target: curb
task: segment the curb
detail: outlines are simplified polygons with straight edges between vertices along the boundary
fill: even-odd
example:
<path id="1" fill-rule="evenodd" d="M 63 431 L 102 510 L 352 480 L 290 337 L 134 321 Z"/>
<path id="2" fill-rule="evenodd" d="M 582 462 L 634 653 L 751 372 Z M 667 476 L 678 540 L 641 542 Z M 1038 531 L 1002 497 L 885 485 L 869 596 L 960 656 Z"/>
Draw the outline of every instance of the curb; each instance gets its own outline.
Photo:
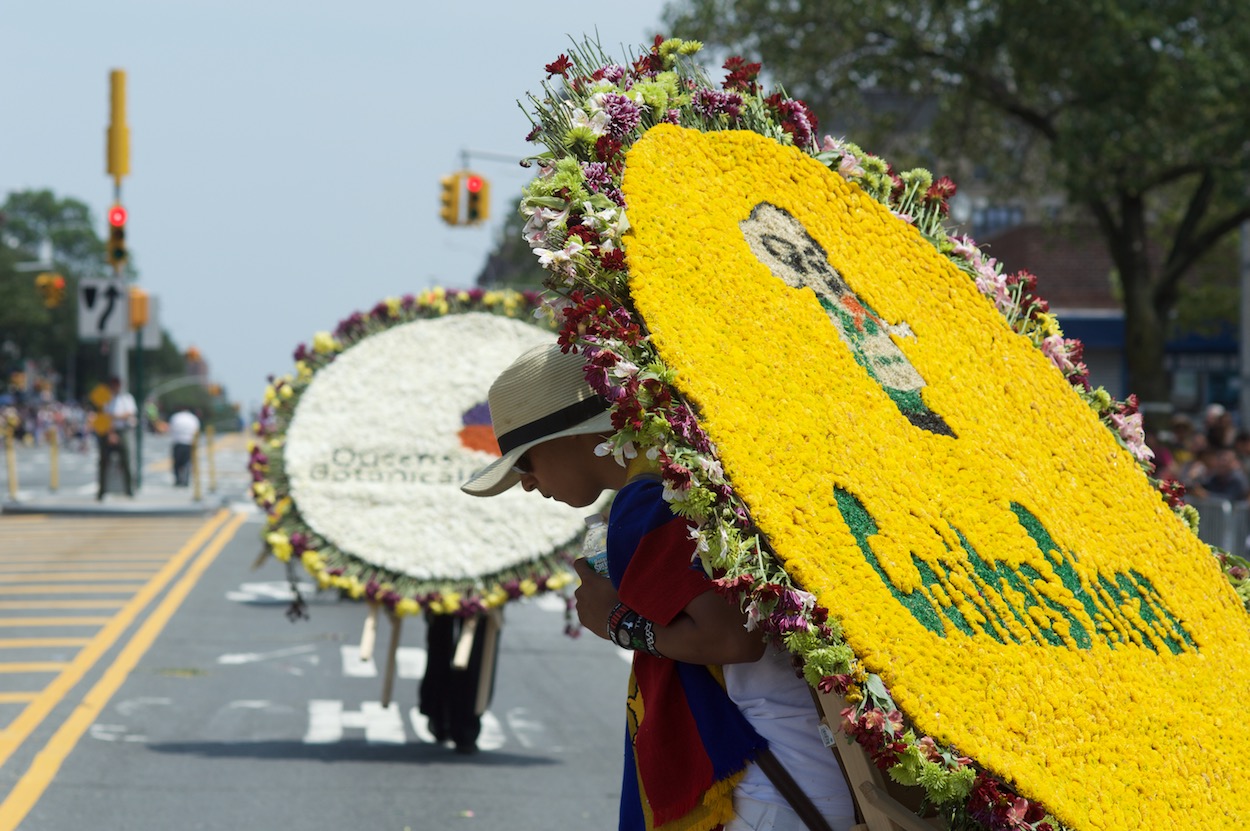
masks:
<path id="1" fill-rule="evenodd" d="M 195 503 L 165 504 L 145 503 L 141 501 L 113 502 L 77 502 L 33 501 L 25 502 L 9 501 L 0 506 L 0 514 L 24 515 L 43 514 L 62 516 L 115 516 L 124 517 L 181 516 L 204 516 L 231 505 L 233 500 L 223 497 L 215 497 Z"/>

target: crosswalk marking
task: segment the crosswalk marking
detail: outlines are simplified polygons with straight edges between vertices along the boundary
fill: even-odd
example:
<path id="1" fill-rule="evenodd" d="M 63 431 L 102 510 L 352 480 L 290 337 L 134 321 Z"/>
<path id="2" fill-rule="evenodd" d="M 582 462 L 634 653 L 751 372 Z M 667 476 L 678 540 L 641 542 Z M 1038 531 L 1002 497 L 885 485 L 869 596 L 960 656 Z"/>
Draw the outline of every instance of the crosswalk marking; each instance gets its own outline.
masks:
<path id="1" fill-rule="evenodd" d="M 362 659 L 358 645 L 341 645 L 340 653 L 343 676 L 355 678 L 376 678 L 379 674 L 379 669 L 372 656 L 367 656 Z M 417 647 L 401 647 L 397 650 L 396 663 L 396 676 L 402 679 L 420 679 L 424 677 L 427 658 L 426 649 Z"/>
<path id="2" fill-rule="evenodd" d="M 480 721 L 481 730 L 476 743 L 479 750 L 488 751 L 498 750 L 507 744 L 507 737 L 503 726 L 498 719 L 489 710 L 482 714 Z M 421 743 L 432 744 L 437 743 L 428 726 L 428 720 L 416 707 L 409 709 L 409 717 L 415 734 Z"/>
<path id="3" fill-rule="evenodd" d="M 395 705 L 384 707 L 379 703 L 370 701 L 362 702 L 360 711 L 344 711 L 343 701 L 315 699 L 309 701 L 309 725 L 303 741 L 307 744 L 325 744 L 334 743 L 342 740 L 345 729 L 363 730 L 366 742 L 372 744 L 404 744 L 407 740 L 399 707 Z"/>

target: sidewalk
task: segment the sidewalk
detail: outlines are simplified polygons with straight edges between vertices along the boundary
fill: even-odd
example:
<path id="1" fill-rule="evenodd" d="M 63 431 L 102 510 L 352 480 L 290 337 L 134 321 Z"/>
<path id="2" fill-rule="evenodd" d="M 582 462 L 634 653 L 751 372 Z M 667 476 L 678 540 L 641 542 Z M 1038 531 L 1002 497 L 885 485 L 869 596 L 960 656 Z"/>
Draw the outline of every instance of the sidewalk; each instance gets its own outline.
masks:
<path id="1" fill-rule="evenodd" d="M 196 486 L 175 488 L 168 453 L 154 446 L 151 454 L 146 452 L 140 484 L 133 497 L 107 492 L 102 500 L 97 500 L 94 479 L 85 482 L 81 477 L 69 477 L 69 483 L 53 491 L 44 484 L 20 489 L 14 499 L 4 492 L 0 514 L 106 515 L 127 516 L 195 516 L 213 513 L 223 507 L 251 510 L 249 494 L 250 478 L 246 469 L 246 437 L 241 434 L 228 434 L 215 440 L 211 470 L 207 460 L 200 462 L 198 498 Z"/>

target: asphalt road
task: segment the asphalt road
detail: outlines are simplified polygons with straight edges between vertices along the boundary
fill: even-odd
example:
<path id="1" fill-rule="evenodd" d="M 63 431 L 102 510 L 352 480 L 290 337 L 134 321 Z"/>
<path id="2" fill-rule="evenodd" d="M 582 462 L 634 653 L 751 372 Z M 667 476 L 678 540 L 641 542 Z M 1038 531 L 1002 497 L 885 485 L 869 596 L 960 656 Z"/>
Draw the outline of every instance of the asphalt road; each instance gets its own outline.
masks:
<path id="1" fill-rule="evenodd" d="M 414 706 L 424 659 L 424 628 L 419 618 L 404 619 L 393 705 L 382 709 L 379 672 L 391 627 L 381 621 L 374 661 L 362 661 L 358 650 L 366 607 L 333 594 L 312 595 L 309 620 L 288 621 L 285 567 L 272 559 L 253 571 L 262 519 L 240 506 L 202 517 L 0 515 L 0 804 L 0 831 L 223 829 L 431 829 L 455 826 L 517 830 L 614 828 L 619 784 L 627 664 L 622 652 L 586 632 L 576 640 L 563 635 L 563 601 L 541 598 L 507 607 L 495 696 L 475 755 L 464 756 L 433 742 Z"/>

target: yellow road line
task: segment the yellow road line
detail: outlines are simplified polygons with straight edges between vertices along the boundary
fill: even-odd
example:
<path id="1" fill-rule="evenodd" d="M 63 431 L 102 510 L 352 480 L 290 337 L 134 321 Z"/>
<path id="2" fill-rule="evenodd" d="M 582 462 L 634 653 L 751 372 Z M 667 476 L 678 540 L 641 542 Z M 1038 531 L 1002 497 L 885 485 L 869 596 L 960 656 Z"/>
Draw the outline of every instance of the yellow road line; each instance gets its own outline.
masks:
<path id="1" fill-rule="evenodd" d="M 47 617 L 32 615 L 27 616 L 8 618 L 0 618 L 0 627 L 41 626 L 82 626 L 86 625 L 99 626 L 105 625 L 111 620 L 111 616 L 81 616 Z"/>
<path id="2" fill-rule="evenodd" d="M 14 831 L 49 786 L 67 756 L 134 669 L 199 579 L 247 517 L 243 514 L 237 514 L 205 549 L 142 624 L 111 665 L 33 760 L 30 767 L 0 806 L 0 831 Z"/>
<path id="3" fill-rule="evenodd" d="M 153 570 L 120 572 L 114 571 L 83 571 L 67 574 L 49 574 L 45 573 L 0 575 L 0 585 L 32 583 L 83 582 L 92 581 L 133 580 L 142 580 L 152 576 Z"/>
<path id="4" fill-rule="evenodd" d="M 87 585 L 77 586 L 73 585 L 65 586 L 52 585 L 18 586 L 8 586 L 0 585 L 0 596 L 23 594 L 125 594 L 142 589 L 143 583 L 126 583 L 113 585 Z"/>
<path id="5" fill-rule="evenodd" d="M 31 559 L 22 559 L 0 556 L 0 566 L 29 564 L 46 566 L 77 567 L 87 566 L 95 568 L 104 565 L 126 563 L 145 564 L 155 562 L 165 562 L 170 555 L 167 549 L 159 553 L 155 552 L 150 554 L 132 551 L 119 551 L 111 553 L 99 553 L 84 555 L 53 554 Z"/>
<path id="6" fill-rule="evenodd" d="M 119 608 L 124 605 L 124 601 L 120 599 L 114 600 L 16 600 L 0 601 L 0 610 L 6 611 L 31 609 L 38 610 L 61 609 L 94 609 Z"/>
<path id="7" fill-rule="evenodd" d="M 52 709 L 121 636 L 139 614 L 168 584 L 194 554 L 226 521 L 229 512 L 223 509 L 200 528 L 169 562 L 163 570 L 130 599 L 109 624 L 99 631 L 94 638 L 80 642 L 85 647 L 75 655 L 70 666 L 47 686 L 40 698 L 31 703 L 0 735 L 0 767 L 4 764 L 16 749 L 42 721 Z M 0 648 L 6 644 L 0 641 Z"/>
<path id="8" fill-rule="evenodd" d="M 0 694 L 0 704 L 11 703 L 25 703 L 33 700 L 38 696 L 38 692 L 6 692 Z"/>
<path id="9" fill-rule="evenodd" d="M 82 571 L 87 564 L 82 562 L 50 562 L 30 561 L 18 563 L 0 563 L 0 574 L 42 573 L 68 571 Z M 122 560 L 112 561 L 114 565 L 133 569 L 145 565 L 152 564 L 155 571 L 155 565 L 161 561 L 154 558 L 147 561 Z M 106 561 L 93 561 L 89 565 L 97 570 L 100 566 L 110 564 Z"/>
<path id="10" fill-rule="evenodd" d="M 0 649 L 11 648 L 28 648 L 70 646 L 87 646 L 92 640 L 87 638 L 46 637 L 41 638 L 22 638 L 0 639 Z"/>
<path id="11" fill-rule="evenodd" d="M 26 673 L 59 672 L 69 665 L 68 662 L 43 661 L 37 662 L 11 663 L 13 662 L 0 663 L 0 673 Z"/>

